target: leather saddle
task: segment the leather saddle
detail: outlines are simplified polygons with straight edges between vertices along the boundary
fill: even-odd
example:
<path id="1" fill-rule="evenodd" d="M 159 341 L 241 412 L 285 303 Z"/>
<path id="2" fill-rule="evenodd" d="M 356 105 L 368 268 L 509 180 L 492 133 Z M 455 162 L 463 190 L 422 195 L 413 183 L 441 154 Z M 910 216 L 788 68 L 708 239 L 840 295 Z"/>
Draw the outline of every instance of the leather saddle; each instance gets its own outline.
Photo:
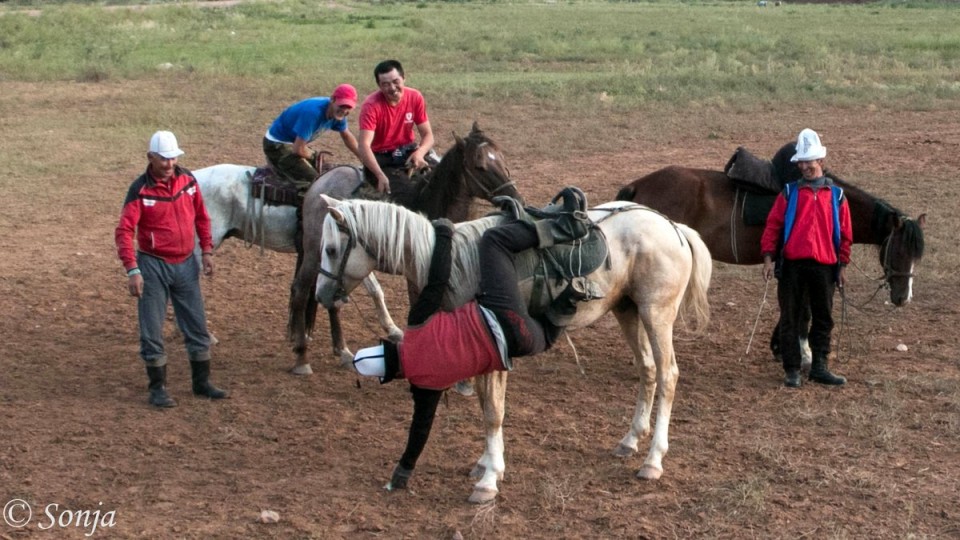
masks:
<path id="1" fill-rule="evenodd" d="M 503 197 L 496 201 L 503 205 L 503 214 L 535 224 L 542 220 L 556 219 L 563 214 L 582 214 L 582 218 L 589 222 L 587 235 L 582 239 L 528 250 L 515 255 L 514 262 L 520 283 L 520 290 L 530 298 L 529 311 L 534 316 L 546 314 L 555 299 L 572 284 L 586 300 L 605 297 L 605 293 L 598 285 L 585 278 L 604 264 L 609 264 L 607 241 L 601 229 L 586 216 L 585 198 L 579 191 L 581 208 L 571 209 L 571 199 L 566 197 L 563 204 L 558 203 L 559 196 L 550 204 L 543 208 L 523 207 L 513 199 Z"/>
<path id="2" fill-rule="evenodd" d="M 737 197 L 743 201 L 741 214 L 744 224 L 750 226 L 763 225 L 775 201 L 776 195 L 781 192 L 786 184 L 801 177 L 798 167 L 789 161 L 795 152 L 795 144 L 791 142 L 781 147 L 770 161 L 755 156 L 744 147 L 738 147 L 725 166 L 723 171 L 733 183 L 737 191 Z"/>
<path id="3" fill-rule="evenodd" d="M 262 200 L 264 204 L 269 205 L 281 206 L 285 205 L 294 206 L 299 206 L 298 189 L 291 181 L 276 172 L 271 166 L 267 164 L 256 168 L 250 176 L 252 195 L 254 199 Z M 314 167 L 321 175 L 340 165 L 327 163 L 322 157 L 330 152 L 316 152 L 313 162 Z"/>

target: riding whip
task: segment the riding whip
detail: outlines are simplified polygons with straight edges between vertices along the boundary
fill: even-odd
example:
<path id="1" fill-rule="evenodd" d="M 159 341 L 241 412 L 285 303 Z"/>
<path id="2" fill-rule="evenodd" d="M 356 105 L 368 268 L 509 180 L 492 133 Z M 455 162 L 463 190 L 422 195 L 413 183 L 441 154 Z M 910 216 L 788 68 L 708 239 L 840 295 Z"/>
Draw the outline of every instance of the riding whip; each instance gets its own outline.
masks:
<path id="1" fill-rule="evenodd" d="M 750 350 L 755 334 L 756 330 L 762 311 L 764 305 L 766 301 L 769 283 L 769 278 L 765 282 L 764 293 L 762 298 L 760 304 L 757 316 L 755 320 L 745 352 L 745 355 L 749 355 Z M 738 361 L 742 360 L 742 357 L 738 360 Z"/>

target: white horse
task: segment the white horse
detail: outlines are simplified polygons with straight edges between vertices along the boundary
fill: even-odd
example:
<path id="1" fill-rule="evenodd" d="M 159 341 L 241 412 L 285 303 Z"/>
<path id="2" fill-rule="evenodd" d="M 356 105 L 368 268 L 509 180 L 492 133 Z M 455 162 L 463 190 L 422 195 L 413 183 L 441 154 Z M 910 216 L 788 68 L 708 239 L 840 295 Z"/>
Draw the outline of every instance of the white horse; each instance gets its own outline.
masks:
<path id="1" fill-rule="evenodd" d="M 658 412 L 650 450 L 637 476 L 655 481 L 663 474 L 662 460 L 668 449 L 668 429 L 678 374 L 673 342 L 673 326 L 682 311 L 693 328 L 704 328 L 709 320 L 707 293 L 713 265 L 707 248 L 694 229 L 672 222 L 641 204 L 613 201 L 590 210 L 590 218 L 597 223 L 608 241 L 609 261 L 588 276 L 606 291 L 606 297 L 581 304 L 569 328 L 585 327 L 612 310 L 639 367 L 642 384 L 631 426 L 614 451 L 625 458 L 638 450 L 638 440 L 650 433 L 655 391 L 658 398 Z M 317 299 L 325 306 L 334 305 L 373 270 L 404 275 L 418 291 L 425 285 L 435 238 L 430 222 L 418 215 L 396 206 L 366 201 L 328 201 L 333 206 L 324 224 L 322 255 L 323 274 L 316 282 Z M 479 477 L 469 501 L 479 503 L 493 500 L 498 492 L 497 482 L 504 474 L 502 423 L 505 409 L 506 371 L 480 377 L 477 386 L 484 415 L 487 445 L 470 476 Z M 478 242 L 483 231 L 501 222 L 503 217 L 495 216 L 459 224 L 454 241 L 454 263 L 443 308 L 451 309 L 468 301 L 477 293 L 479 282 Z"/>
<path id="2" fill-rule="evenodd" d="M 296 208 L 292 206 L 266 204 L 252 195 L 251 180 L 255 167 L 230 164 L 220 164 L 192 171 L 198 182 L 211 222 L 211 231 L 214 247 L 218 247 L 227 238 L 236 237 L 250 245 L 285 253 L 295 253 L 294 238 L 296 231 Z M 320 176 L 314 185 L 317 190 L 335 197 L 346 198 L 358 187 L 362 179 L 358 168 L 350 166 L 338 166 Z M 389 313 L 381 287 L 375 276 L 371 274 L 363 280 L 364 288 L 373 300 L 380 326 L 389 335 L 402 337 L 402 332 L 397 326 Z M 199 261 L 199 244 L 197 244 L 197 256 Z"/>

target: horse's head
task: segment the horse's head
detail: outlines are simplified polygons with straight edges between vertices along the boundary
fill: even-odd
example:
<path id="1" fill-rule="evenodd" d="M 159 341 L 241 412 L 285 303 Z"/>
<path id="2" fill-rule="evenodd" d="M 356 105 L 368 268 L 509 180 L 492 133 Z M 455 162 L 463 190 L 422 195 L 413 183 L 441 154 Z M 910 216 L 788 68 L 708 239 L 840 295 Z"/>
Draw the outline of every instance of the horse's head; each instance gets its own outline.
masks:
<path id="1" fill-rule="evenodd" d="M 485 136 L 475 122 L 469 135 L 464 138 L 454 135 L 456 142 L 444 155 L 439 164 L 419 182 L 416 198 L 411 204 L 402 204 L 433 219 L 445 217 L 457 222 L 469 219 L 472 197 L 482 198 L 488 201 L 499 195 L 507 195 L 523 201 L 511 179 L 501 151 L 494 142 Z"/>
<path id="2" fill-rule="evenodd" d="M 890 298 L 892 303 L 897 306 L 901 306 L 911 301 L 912 297 L 912 284 L 915 267 L 923 255 L 924 247 L 923 227 L 925 223 L 925 213 L 914 220 L 897 213 L 891 213 L 888 218 L 889 233 L 880 245 L 879 254 L 884 273 L 884 278 L 890 289 Z"/>
<path id="3" fill-rule="evenodd" d="M 349 293 L 368 275 L 375 269 L 376 258 L 365 245 L 358 241 L 356 233 L 356 224 L 350 205 L 350 201 L 341 201 L 322 195 L 329 206 L 329 212 L 323 223 L 322 242 L 320 247 L 321 263 L 315 289 L 315 296 L 318 302 L 328 309 L 338 306 L 347 301 Z"/>
<path id="4" fill-rule="evenodd" d="M 505 194 L 522 202 L 522 198 L 512 180 L 503 155 L 497 144 L 485 135 L 475 121 L 470 132 L 464 139 L 454 134 L 456 147 L 463 157 L 462 169 L 466 179 L 466 188 L 471 196 L 491 201 L 493 197 Z"/>

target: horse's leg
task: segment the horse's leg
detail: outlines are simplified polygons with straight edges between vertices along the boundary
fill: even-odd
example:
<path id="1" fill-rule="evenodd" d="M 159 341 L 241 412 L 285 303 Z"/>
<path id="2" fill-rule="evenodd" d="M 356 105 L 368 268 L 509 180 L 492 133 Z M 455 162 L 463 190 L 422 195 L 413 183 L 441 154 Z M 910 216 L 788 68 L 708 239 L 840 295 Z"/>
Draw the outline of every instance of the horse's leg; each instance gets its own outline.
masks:
<path id="1" fill-rule="evenodd" d="M 658 312 L 642 314 L 656 366 L 657 384 L 657 415 L 650 450 L 642 468 L 637 473 L 637 478 L 652 480 L 658 480 L 663 472 L 662 460 L 668 450 L 668 432 L 676 386 L 679 375 L 673 344 L 673 322 L 676 317 L 676 311 L 668 309 L 659 309 Z"/>
<path id="2" fill-rule="evenodd" d="M 312 369 L 306 358 L 308 342 L 307 329 L 307 321 L 308 305 L 310 297 L 313 293 L 313 284 L 316 279 L 316 269 L 319 265 L 315 257 L 304 257 L 304 263 L 296 274 L 291 287 L 288 318 L 288 338 L 293 344 L 292 349 L 296 357 L 296 362 L 291 372 L 298 375 L 312 375 Z"/>
<path id="3" fill-rule="evenodd" d="M 638 451 L 639 439 L 650 433 L 650 420 L 654 399 L 654 393 L 657 387 L 656 372 L 656 367 L 644 327 L 640 324 L 638 311 L 636 305 L 631 303 L 629 307 L 622 309 L 615 309 L 614 313 L 619 323 L 624 336 L 634 355 L 634 364 L 638 366 L 641 383 L 641 388 L 638 395 L 634 414 L 629 431 L 620 441 L 614 451 L 614 455 L 621 457 L 629 457 Z"/>
<path id="4" fill-rule="evenodd" d="M 801 371 L 808 374 L 812 363 L 812 352 L 809 343 L 808 337 L 812 319 L 812 314 L 808 301 L 806 307 L 802 315 L 798 331 L 798 338 L 800 343 L 801 357 Z"/>
<path id="5" fill-rule="evenodd" d="M 387 333 L 388 339 L 398 344 L 403 339 L 403 331 L 396 325 L 391 316 L 387 307 L 381 286 L 373 273 L 371 273 L 363 280 L 363 284 L 367 292 L 372 299 L 377 310 L 378 320 L 381 328 Z"/>
<path id="6" fill-rule="evenodd" d="M 475 378 L 479 401 L 483 411 L 486 436 L 484 452 L 469 475 L 480 479 L 474 486 L 469 502 L 476 504 L 486 503 L 495 499 L 498 493 L 498 481 L 503 479 L 505 469 L 503 433 L 502 428 L 505 411 L 505 395 L 507 379 L 507 372 L 495 372 Z"/>
<path id="7" fill-rule="evenodd" d="M 772 332 L 770 340 L 770 348 L 774 362 L 782 363 L 782 356 L 780 342 L 780 325 L 781 327 L 779 316 L 778 320 Z"/>
<path id="8" fill-rule="evenodd" d="M 334 307 L 327 310 L 330 324 L 331 337 L 334 355 L 339 359 L 340 367 L 347 367 L 351 365 L 354 355 L 348 348 L 345 342 L 341 323 L 339 315 L 340 311 L 340 307 Z"/>

